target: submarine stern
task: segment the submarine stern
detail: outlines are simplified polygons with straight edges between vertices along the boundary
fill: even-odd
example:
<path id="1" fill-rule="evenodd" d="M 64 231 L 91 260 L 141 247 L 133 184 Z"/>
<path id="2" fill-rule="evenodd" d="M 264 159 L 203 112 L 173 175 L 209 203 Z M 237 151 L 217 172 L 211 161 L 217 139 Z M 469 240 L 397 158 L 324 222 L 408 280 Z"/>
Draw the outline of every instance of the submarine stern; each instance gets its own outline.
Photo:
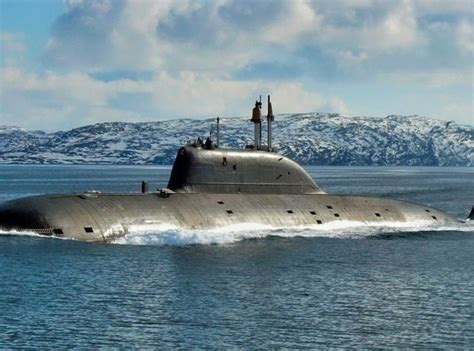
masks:
<path id="1" fill-rule="evenodd" d="M 12 200 L 0 204 L 0 230 L 31 233 L 52 237 L 74 239 L 86 241 L 108 241 L 108 238 L 104 237 L 105 228 L 97 224 L 94 217 L 101 214 L 93 210 L 92 211 L 78 203 L 79 197 L 74 195 L 41 195 Z M 89 212 L 93 212 L 92 217 Z"/>
<path id="2" fill-rule="evenodd" d="M 13 231 L 11 230 L 19 231 L 36 232 L 40 231 L 45 232 L 50 228 L 42 213 L 36 206 L 31 204 L 27 199 L 20 199 L 6 202 L 0 205 L 0 229 L 8 231 Z"/>

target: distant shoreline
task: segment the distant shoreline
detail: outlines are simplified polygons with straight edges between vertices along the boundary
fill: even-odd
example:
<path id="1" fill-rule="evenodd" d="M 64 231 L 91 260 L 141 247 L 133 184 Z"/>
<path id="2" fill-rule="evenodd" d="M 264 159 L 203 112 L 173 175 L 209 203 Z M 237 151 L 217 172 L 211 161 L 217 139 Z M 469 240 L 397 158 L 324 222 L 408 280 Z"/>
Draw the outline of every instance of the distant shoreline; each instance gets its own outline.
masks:
<path id="1" fill-rule="evenodd" d="M 355 117 L 318 113 L 303 113 L 290 115 L 277 115 L 273 124 L 274 146 L 279 153 L 303 165 L 354 166 L 474 166 L 474 127 L 417 116 Z M 49 133 L 38 131 L 31 132 L 17 127 L 0 127 L 0 164 L 67 164 L 114 165 L 168 165 L 173 163 L 177 151 L 185 142 L 214 133 L 211 127 L 215 119 L 182 119 L 157 122 L 144 122 L 132 123 L 126 122 L 100 123 L 64 131 Z M 239 149 L 252 142 L 253 129 L 247 118 L 221 118 L 221 146 Z"/>

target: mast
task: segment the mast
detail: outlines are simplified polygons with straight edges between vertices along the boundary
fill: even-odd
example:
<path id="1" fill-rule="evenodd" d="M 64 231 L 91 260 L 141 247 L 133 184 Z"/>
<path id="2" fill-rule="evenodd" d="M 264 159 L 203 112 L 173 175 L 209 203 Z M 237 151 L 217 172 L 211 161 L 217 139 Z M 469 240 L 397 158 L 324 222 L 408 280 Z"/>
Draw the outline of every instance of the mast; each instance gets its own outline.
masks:
<path id="1" fill-rule="evenodd" d="M 218 117 L 217 116 L 216 132 L 216 147 L 219 148 L 220 140 L 220 124 L 219 126 L 220 118 Z"/>
<path id="2" fill-rule="evenodd" d="M 261 140 L 261 106 L 262 108 L 261 97 L 260 100 L 255 102 L 255 106 L 252 111 L 252 116 L 251 120 L 254 124 L 254 149 L 260 149 L 261 143 L 260 138 Z"/>
<path id="3" fill-rule="evenodd" d="M 270 95 L 268 95 L 268 99 L 267 116 L 267 147 L 269 152 L 273 151 L 272 150 L 272 121 L 274 121 L 274 117 L 273 113 L 272 106 L 270 99 Z"/>

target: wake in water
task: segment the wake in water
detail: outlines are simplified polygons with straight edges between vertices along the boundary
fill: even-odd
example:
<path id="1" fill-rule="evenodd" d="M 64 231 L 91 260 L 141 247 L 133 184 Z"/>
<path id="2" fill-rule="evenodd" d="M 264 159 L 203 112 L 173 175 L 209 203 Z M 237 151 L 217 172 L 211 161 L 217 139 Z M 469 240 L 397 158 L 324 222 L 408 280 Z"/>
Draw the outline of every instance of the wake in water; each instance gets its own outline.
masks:
<path id="1" fill-rule="evenodd" d="M 9 231 L 1 230 L 0 228 L 0 236 L 19 236 L 32 237 L 45 238 L 58 239 L 62 239 L 64 240 L 66 238 L 62 238 L 55 236 L 51 236 L 43 235 L 33 232 L 23 231 L 19 231 L 13 230 Z"/>
<path id="2" fill-rule="evenodd" d="M 428 226 L 424 223 L 411 223 L 406 225 L 388 222 L 375 225 L 358 222 L 341 221 L 334 223 L 302 227 L 278 228 L 261 224 L 245 223 L 216 229 L 198 230 L 183 229 L 167 225 L 154 225 L 134 226 L 129 229 L 129 234 L 116 240 L 112 243 L 118 244 L 139 245 L 167 245 L 178 246 L 198 244 L 230 244 L 247 239 L 256 239 L 274 236 L 286 238 L 297 237 L 317 237 L 358 239 L 389 236 L 394 234 L 403 236 L 414 233 L 455 231 L 456 232 L 470 232 L 474 234 L 474 223 L 445 226 Z"/>
<path id="3" fill-rule="evenodd" d="M 216 229 L 184 229 L 169 225 L 150 225 L 130 226 L 128 234 L 113 241 L 113 244 L 135 245 L 180 246 L 199 244 L 216 244 L 221 245 L 232 244 L 247 239 L 257 239 L 271 237 L 291 238 L 296 237 L 315 237 L 360 239 L 369 238 L 380 238 L 397 236 L 402 237 L 426 233 L 459 232 L 465 232 L 474 234 L 474 221 L 447 226 L 427 226 L 425 222 L 405 224 L 387 222 L 376 224 L 370 224 L 359 222 L 340 221 L 333 223 L 301 227 L 276 228 L 271 226 L 251 223 L 238 224 Z M 53 236 L 46 236 L 31 232 L 7 231 L 0 230 L 0 235 L 9 236 L 22 236 L 57 239 L 66 239 Z"/>

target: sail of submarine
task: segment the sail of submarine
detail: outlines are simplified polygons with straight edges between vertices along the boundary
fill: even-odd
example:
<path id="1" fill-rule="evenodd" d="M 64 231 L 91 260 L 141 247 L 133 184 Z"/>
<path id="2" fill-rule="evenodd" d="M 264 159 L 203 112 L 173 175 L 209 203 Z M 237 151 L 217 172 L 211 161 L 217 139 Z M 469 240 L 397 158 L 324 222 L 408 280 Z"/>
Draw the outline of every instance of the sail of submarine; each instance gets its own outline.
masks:
<path id="1" fill-rule="evenodd" d="M 217 143 L 213 144 L 210 139 L 203 143 L 199 139 L 180 148 L 177 153 L 167 187 L 154 192 L 148 192 L 146 184 L 142 185 L 142 193 L 111 193 L 89 192 L 77 194 L 53 194 L 29 197 L 8 201 L 0 205 L 0 229 L 31 232 L 45 235 L 88 241 L 111 241 L 128 233 L 134 226 L 163 224 L 190 229 L 205 229 L 218 228 L 241 223 L 261 224 L 276 227 L 300 227 L 317 226 L 340 221 L 352 222 L 356 225 L 418 224 L 427 226 L 462 222 L 451 215 L 431 207 L 410 202 L 385 198 L 347 195 L 331 195 L 323 192 L 305 170 L 295 162 L 275 152 L 272 146 L 272 123 L 274 119 L 272 105 L 268 95 L 267 132 L 267 145 L 262 145 L 262 101 L 256 101 L 251 120 L 254 125 L 254 144 L 241 149 L 222 148 L 219 144 L 219 125 L 217 129 Z M 474 219 L 474 210 L 469 217 Z"/>

